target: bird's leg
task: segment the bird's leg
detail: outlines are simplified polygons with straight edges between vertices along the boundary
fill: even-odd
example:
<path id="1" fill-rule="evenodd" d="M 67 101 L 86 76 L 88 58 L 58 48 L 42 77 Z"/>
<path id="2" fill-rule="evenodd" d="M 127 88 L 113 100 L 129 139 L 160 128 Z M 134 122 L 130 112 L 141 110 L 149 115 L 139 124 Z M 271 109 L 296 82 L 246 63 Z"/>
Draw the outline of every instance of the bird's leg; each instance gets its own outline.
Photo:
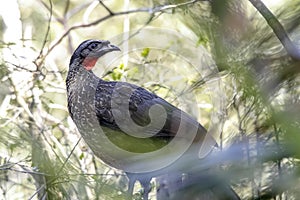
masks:
<path id="1" fill-rule="evenodd" d="M 148 200 L 148 196 L 150 191 L 151 191 L 151 187 L 150 180 L 151 182 L 151 177 L 146 177 L 148 176 L 144 177 L 140 179 L 139 178 L 139 182 L 140 182 L 142 186 L 144 191 L 143 196 L 143 200 Z"/>
<path id="2" fill-rule="evenodd" d="M 132 198 L 133 193 L 134 185 L 137 179 L 139 181 L 142 186 L 144 191 L 143 196 L 143 200 L 148 200 L 148 195 L 151 190 L 151 187 L 150 182 L 152 178 L 152 177 L 146 174 L 137 174 L 126 172 L 126 174 L 129 180 L 128 187 L 128 195 Z"/>
<path id="3" fill-rule="evenodd" d="M 136 175 L 130 173 L 126 173 L 127 176 L 129 180 L 128 185 L 127 196 L 128 194 L 128 199 L 132 199 L 133 193 L 134 185 L 137 179 Z"/>

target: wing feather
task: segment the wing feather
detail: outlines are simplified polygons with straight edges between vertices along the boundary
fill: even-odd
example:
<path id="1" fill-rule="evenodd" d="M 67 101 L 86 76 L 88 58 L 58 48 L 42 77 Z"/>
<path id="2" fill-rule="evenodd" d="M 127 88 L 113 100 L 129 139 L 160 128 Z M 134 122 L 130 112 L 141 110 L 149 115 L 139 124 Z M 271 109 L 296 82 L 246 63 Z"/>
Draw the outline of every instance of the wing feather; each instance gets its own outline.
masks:
<path id="1" fill-rule="evenodd" d="M 166 139 L 170 139 L 176 136 L 179 126 L 183 126 L 189 129 L 197 130 L 197 136 L 199 139 L 204 137 L 206 133 L 205 129 L 199 122 L 183 111 L 182 111 L 158 96 L 140 87 L 127 83 L 114 82 L 110 82 L 100 81 L 96 92 L 95 101 L 96 113 L 100 124 L 109 128 L 122 131 L 117 124 L 112 113 L 111 102 L 112 93 L 116 94 L 115 86 L 118 84 L 118 87 L 122 87 L 126 88 L 130 87 L 133 91 L 129 98 L 129 111 L 131 119 L 139 126 L 147 126 L 151 121 L 149 114 L 150 108 L 155 105 L 159 105 L 166 111 L 166 116 L 165 123 L 163 127 L 159 129 L 157 127 L 153 127 L 153 129 L 148 130 L 150 135 L 154 132 L 158 132 L 152 137 L 161 137 Z M 119 88 L 120 92 L 118 91 L 117 95 L 129 95 L 126 93 L 126 89 Z M 119 114 L 122 114 L 122 110 L 120 110 Z"/>

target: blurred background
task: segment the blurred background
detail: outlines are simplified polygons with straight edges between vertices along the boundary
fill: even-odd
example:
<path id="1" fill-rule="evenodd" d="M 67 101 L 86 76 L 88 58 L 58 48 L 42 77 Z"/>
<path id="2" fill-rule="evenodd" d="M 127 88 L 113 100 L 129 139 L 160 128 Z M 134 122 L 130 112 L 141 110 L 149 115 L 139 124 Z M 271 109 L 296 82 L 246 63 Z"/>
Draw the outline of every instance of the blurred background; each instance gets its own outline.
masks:
<path id="1" fill-rule="evenodd" d="M 11 0 L 3 1 L 0 10 L 0 195 L 0 199 L 125 199 L 128 180 L 122 171 L 110 168 L 95 157 L 80 136 L 67 111 L 65 79 L 68 70 L 69 60 L 75 48 L 84 40 L 92 38 L 109 40 L 122 48 L 122 53 L 107 57 L 96 64 L 96 74 L 107 80 L 120 80 L 134 83 L 156 93 L 195 117 L 208 129 L 212 128 L 212 119 L 217 115 L 219 119 L 213 125 L 220 152 L 227 152 L 222 161 L 209 164 L 217 168 L 221 176 L 229 182 L 241 199 L 300 199 L 299 169 L 300 144 L 300 53 L 300 0 L 264 0 L 266 7 L 261 7 L 260 1 L 234 0 L 166 0 L 162 1 L 150 0 L 141 1 L 133 0 L 116 1 L 112 0 L 95 1 L 63 0 Z M 153 179 L 152 186 L 151 199 L 156 199 L 157 185 Z M 141 199 L 142 189 L 137 183 L 134 198 Z M 182 190 L 184 197 L 189 197 L 189 190 Z M 219 89 L 213 90 L 212 84 L 217 84 Z M 186 99 L 181 104 L 178 98 Z"/>

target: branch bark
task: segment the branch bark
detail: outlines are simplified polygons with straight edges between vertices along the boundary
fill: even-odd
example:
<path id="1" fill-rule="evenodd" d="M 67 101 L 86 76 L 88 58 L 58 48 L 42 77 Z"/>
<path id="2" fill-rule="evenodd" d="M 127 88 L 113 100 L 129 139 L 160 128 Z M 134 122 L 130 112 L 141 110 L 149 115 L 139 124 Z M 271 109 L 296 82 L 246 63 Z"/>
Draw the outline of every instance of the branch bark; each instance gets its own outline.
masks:
<path id="1" fill-rule="evenodd" d="M 250 2 L 258 11 L 264 18 L 272 29 L 274 33 L 280 41 L 282 45 L 283 45 L 287 52 L 291 57 L 292 58 L 296 60 L 300 60 L 300 52 L 299 50 L 294 44 L 289 37 L 287 32 L 286 32 L 284 28 L 277 18 L 274 15 L 261 0 L 249 0 Z"/>

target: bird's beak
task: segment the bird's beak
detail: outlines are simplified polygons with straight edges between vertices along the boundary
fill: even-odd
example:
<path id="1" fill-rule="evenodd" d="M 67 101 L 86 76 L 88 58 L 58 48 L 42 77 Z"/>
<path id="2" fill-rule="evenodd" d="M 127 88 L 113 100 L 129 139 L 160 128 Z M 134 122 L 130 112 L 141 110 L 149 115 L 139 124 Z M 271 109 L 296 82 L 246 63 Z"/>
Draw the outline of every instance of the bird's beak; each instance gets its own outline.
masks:
<path id="1" fill-rule="evenodd" d="M 121 51 L 120 48 L 114 45 L 110 44 L 108 44 L 108 49 L 111 51 Z"/>
<path id="2" fill-rule="evenodd" d="M 99 58 L 100 57 L 107 53 L 114 51 L 121 51 L 120 48 L 112 44 L 111 45 L 109 41 L 103 41 L 102 44 L 103 42 L 103 46 L 100 46 L 98 50 L 94 53 L 94 56 Z"/>

